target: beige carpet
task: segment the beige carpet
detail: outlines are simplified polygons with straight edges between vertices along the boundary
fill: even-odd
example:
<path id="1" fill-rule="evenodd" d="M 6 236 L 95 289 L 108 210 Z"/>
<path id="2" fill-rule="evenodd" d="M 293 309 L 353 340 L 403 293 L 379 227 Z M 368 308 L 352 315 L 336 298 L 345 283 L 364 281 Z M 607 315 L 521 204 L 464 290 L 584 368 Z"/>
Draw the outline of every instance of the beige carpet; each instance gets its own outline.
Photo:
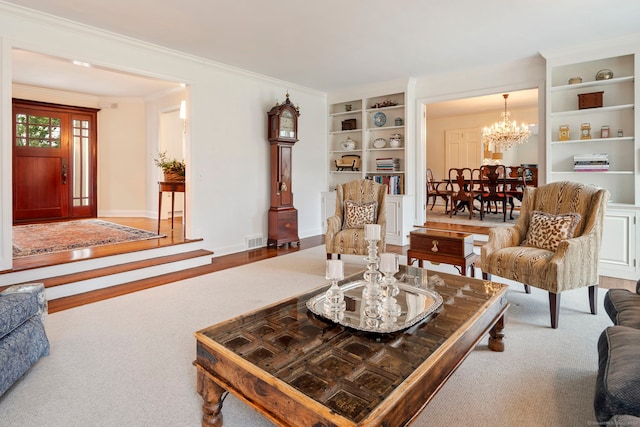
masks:
<path id="1" fill-rule="evenodd" d="M 30 372 L 0 399 L 0 425 L 12 427 L 37 426 L 59 427 L 112 426 L 200 426 L 201 400 L 196 392 L 194 360 L 195 356 L 194 331 L 314 287 L 324 282 L 324 247 L 318 247 L 198 277 L 49 315 L 46 324 L 52 353 L 38 362 Z M 559 330 L 550 329 L 547 294 L 536 289 L 528 296 L 519 285 L 513 285 L 508 294 L 510 305 L 506 319 L 505 353 L 495 353 L 488 350 L 486 337 L 469 356 L 415 421 L 414 426 L 583 426 L 596 425 L 592 404 L 597 366 L 597 339 L 603 329 L 611 324 L 602 307 L 602 290 L 599 295 L 600 304 L 598 316 L 589 314 L 587 291 L 583 289 L 563 293 Z M 226 427 L 266 427 L 272 424 L 234 396 L 225 399 L 223 413 Z M 346 275 L 364 268 L 363 257 L 344 256 Z M 435 269 L 452 272 L 452 267 L 441 265 Z"/>

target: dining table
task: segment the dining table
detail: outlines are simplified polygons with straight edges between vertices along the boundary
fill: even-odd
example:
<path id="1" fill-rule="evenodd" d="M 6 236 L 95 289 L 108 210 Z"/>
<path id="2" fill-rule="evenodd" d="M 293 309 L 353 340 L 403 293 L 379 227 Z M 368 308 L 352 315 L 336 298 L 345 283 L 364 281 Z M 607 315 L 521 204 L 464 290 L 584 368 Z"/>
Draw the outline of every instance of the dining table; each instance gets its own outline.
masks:
<path id="1" fill-rule="evenodd" d="M 514 198 L 522 202 L 524 191 L 524 186 L 522 176 L 509 176 L 504 178 L 500 178 L 500 184 L 506 185 L 509 195 L 510 215 L 510 219 L 514 219 L 512 214 L 515 207 Z M 451 209 L 455 209 L 454 214 L 461 212 L 470 207 L 468 201 L 460 201 Z M 468 191 L 469 187 L 480 183 L 480 179 L 465 179 L 464 182 L 465 187 L 464 190 Z M 446 178 L 442 180 L 433 182 L 439 185 L 444 184 L 448 191 L 450 191 L 448 186 L 451 185 L 453 180 L 456 185 L 457 181 Z M 530 176 L 526 176 L 525 181 L 527 186 L 535 186 L 533 181 Z M 473 206 L 473 210 L 481 210 L 477 207 Z M 448 209 L 445 213 L 449 213 Z"/>

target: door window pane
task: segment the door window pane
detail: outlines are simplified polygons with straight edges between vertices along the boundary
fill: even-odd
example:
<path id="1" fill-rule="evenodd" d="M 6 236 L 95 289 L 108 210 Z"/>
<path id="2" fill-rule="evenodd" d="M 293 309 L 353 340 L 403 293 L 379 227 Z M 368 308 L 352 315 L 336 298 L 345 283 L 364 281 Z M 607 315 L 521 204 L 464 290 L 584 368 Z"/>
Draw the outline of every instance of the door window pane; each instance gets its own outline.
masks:
<path id="1" fill-rule="evenodd" d="M 27 114 L 16 114 L 15 123 L 16 135 L 15 146 L 30 147 L 60 148 L 61 128 L 61 120 L 58 118 L 53 118 L 46 116 L 25 115 Z"/>

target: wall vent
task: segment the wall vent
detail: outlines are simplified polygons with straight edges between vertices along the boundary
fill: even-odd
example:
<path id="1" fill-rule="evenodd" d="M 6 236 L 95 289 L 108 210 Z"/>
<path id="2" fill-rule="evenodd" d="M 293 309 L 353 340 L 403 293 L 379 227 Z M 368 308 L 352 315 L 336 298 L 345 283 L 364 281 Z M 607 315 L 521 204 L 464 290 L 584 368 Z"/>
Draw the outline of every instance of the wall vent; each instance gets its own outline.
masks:
<path id="1" fill-rule="evenodd" d="M 246 246 L 248 250 L 262 247 L 265 245 L 264 242 L 264 237 L 259 235 L 255 236 L 250 236 L 245 238 L 246 242 Z"/>

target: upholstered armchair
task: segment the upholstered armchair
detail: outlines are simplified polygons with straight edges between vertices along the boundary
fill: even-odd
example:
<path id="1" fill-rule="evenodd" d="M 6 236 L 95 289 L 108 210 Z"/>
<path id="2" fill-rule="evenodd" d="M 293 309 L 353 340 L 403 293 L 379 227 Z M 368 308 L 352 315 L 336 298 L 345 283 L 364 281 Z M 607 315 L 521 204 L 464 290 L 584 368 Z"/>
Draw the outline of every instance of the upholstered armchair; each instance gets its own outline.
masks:
<path id="1" fill-rule="evenodd" d="M 530 285 L 548 291 L 551 322 L 552 328 L 557 328 L 561 292 L 582 287 L 588 287 L 591 313 L 596 314 L 596 306 L 599 258 L 603 223 L 609 193 L 605 190 L 573 182 L 563 181 L 548 184 L 537 188 L 527 186 L 524 192 L 520 215 L 516 224 L 511 227 L 495 227 L 490 230 L 488 242 L 481 248 L 481 267 L 485 280 L 493 275 L 523 283 L 526 292 L 530 294 Z"/>
<path id="2" fill-rule="evenodd" d="M 44 285 L 40 282 L 10 286 L 0 293 L 0 397 L 20 378 L 42 357 L 49 354 L 50 346 L 45 330 L 45 320 L 47 313 L 47 303 Z"/>
<path id="3" fill-rule="evenodd" d="M 381 239 L 378 243 L 378 253 L 384 252 L 385 248 L 386 220 L 386 203 L 387 185 L 377 183 L 367 179 L 361 179 L 336 186 L 336 210 L 334 216 L 327 219 L 327 229 L 325 237 L 327 259 L 331 259 L 333 254 L 337 254 L 339 260 L 341 254 L 347 254 L 368 255 L 368 244 L 364 238 L 364 225 L 370 223 L 379 224 L 381 228 Z"/>

